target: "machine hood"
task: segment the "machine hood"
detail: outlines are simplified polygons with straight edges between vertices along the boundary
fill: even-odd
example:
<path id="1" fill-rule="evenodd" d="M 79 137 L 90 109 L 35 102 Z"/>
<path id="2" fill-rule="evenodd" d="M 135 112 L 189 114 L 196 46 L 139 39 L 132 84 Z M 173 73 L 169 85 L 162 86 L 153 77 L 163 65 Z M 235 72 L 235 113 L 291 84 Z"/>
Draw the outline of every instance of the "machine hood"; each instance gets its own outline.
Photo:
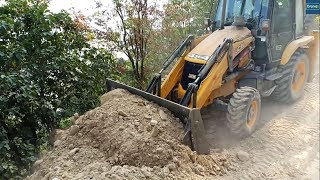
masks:
<path id="1" fill-rule="evenodd" d="M 190 52 L 188 54 L 185 59 L 189 61 L 195 62 L 204 61 L 203 63 L 205 63 L 218 47 L 220 45 L 223 43 L 224 39 L 232 39 L 234 44 L 235 43 L 241 41 L 252 36 L 251 32 L 247 27 L 239 28 L 235 26 L 226 26 L 224 29 L 215 31 L 200 43 Z"/>

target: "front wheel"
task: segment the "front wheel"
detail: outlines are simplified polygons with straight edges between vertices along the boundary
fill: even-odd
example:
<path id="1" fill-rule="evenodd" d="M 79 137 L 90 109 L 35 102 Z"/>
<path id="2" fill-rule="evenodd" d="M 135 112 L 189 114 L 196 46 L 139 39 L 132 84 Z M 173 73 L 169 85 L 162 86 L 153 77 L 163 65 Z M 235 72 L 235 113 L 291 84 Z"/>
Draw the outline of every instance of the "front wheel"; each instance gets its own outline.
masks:
<path id="1" fill-rule="evenodd" d="M 227 119 L 227 125 L 230 130 L 232 134 L 241 138 L 245 137 L 249 135 L 254 132 L 257 126 L 258 122 L 260 118 L 261 106 L 261 98 L 258 90 L 250 87 L 242 87 L 232 94 L 234 95 L 230 99 L 228 106 Z"/>
<path id="2" fill-rule="evenodd" d="M 283 103 L 288 103 L 293 102 L 297 100 L 303 95 L 304 89 L 305 86 L 308 78 L 309 70 L 309 59 L 307 55 L 298 51 L 291 57 L 291 58 L 289 62 L 285 65 L 279 67 L 278 69 L 279 73 L 281 73 L 284 75 L 279 79 L 274 82 L 277 86 L 277 87 L 273 93 L 273 95 L 274 99 Z"/>

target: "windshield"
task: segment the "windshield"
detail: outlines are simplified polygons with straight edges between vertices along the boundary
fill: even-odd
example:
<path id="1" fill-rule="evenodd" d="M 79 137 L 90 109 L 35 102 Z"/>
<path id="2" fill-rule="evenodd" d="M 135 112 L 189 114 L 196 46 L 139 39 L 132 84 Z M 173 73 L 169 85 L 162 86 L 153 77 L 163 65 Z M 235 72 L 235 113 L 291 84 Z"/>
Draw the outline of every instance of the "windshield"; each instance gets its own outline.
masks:
<path id="1" fill-rule="evenodd" d="M 243 16 L 247 22 L 250 21 L 248 22 L 254 23 L 257 27 L 259 24 L 259 19 L 266 19 L 268 16 L 268 8 L 269 0 L 227 0 L 226 10 L 225 25 L 227 26 L 232 24 L 235 16 Z M 221 27 L 222 8 L 223 4 L 223 0 L 220 0 L 215 20 L 216 22 L 217 27 Z"/>

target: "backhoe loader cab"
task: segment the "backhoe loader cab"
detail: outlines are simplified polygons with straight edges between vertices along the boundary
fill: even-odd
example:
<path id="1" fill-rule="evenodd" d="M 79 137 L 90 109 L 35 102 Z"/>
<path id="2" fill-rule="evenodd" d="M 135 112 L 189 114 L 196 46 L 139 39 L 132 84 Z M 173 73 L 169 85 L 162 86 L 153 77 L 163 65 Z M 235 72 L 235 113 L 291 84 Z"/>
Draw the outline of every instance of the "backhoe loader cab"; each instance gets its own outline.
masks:
<path id="1" fill-rule="evenodd" d="M 255 39 L 255 49 L 253 50 L 252 57 L 258 65 L 266 64 L 268 69 L 279 65 L 280 62 L 285 49 L 291 41 L 301 38 L 304 34 L 304 19 L 305 13 L 304 2 L 301 0 L 226 0 L 225 14 L 225 18 L 222 20 L 223 4 L 224 0 L 220 0 L 217 10 L 217 14 L 214 20 L 214 25 L 213 29 L 219 29 L 233 24 L 236 17 L 239 16 L 243 16 L 245 25 L 252 33 Z"/>
<path id="2" fill-rule="evenodd" d="M 182 42 L 164 64 L 159 73 L 155 75 L 145 92 L 108 79 L 107 84 L 108 89 L 122 88 L 155 102 L 173 112 L 185 126 L 184 142 L 200 154 L 210 153 L 201 116 L 200 110 L 209 106 L 226 111 L 227 117 L 226 124 L 229 128 L 231 133 L 238 137 L 245 137 L 251 134 L 256 128 L 260 118 L 261 104 L 261 98 L 272 96 L 275 100 L 285 103 L 293 102 L 299 99 L 303 94 L 306 81 L 312 79 L 315 62 L 319 60 L 316 55 L 318 50 L 319 32 L 314 31 L 311 35 L 304 34 L 304 13 L 305 1 L 297 0 L 219 0 L 216 16 L 213 20 L 211 33 L 198 37 L 191 35 Z M 163 82 L 161 80 L 165 71 L 174 61 L 175 64 Z"/>

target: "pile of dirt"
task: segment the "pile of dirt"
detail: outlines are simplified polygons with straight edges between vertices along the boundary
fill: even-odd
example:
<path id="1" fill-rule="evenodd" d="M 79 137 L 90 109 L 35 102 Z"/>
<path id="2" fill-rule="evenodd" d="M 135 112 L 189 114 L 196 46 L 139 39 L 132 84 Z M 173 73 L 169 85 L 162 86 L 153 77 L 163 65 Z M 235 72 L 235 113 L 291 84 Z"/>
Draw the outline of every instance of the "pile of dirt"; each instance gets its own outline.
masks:
<path id="1" fill-rule="evenodd" d="M 166 177 L 180 179 L 195 179 L 225 174 L 228 170 L 230 164 L 228 155 L 225 153 L 206 155 L 198 155 L 190 150 L 190 148 L 182 144 L 183 126 L 168 110 L 148 101 L 121 89 L 117 89 L 110 92 L 101 97 L 101 106 L 89 111 L 79 118 L 75 117 L 75 122 L 68 130 L 56 130 L 54 138 L 54 148 L 35 163 L 35 171 L 28 179 L 126 179 L 160 179 Z"/>

